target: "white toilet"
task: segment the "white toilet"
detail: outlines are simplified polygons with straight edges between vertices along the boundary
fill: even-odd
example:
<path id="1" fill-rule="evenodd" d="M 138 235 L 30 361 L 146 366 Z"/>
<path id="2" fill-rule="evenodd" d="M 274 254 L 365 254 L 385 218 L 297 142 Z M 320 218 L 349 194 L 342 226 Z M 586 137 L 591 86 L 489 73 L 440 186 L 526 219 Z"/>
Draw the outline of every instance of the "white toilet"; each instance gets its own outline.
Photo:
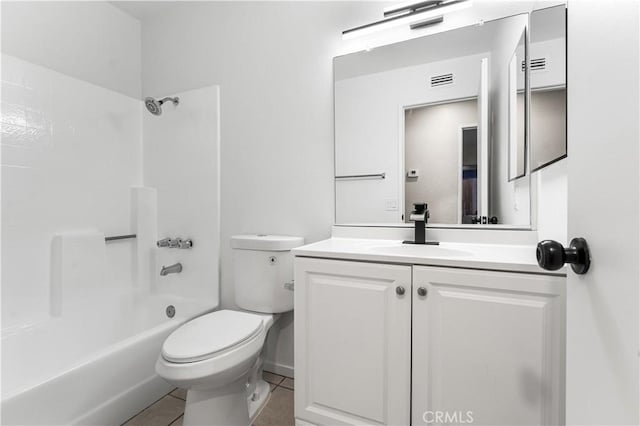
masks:
<path id="1" fill-rule="evenodd" d="M 241 235 L 230 238 L 233 250 L 235 299 L 240 310 L 220 310 L 195 318 L 176 329 L 164 342 L 161 353 L 156 363 L 156 373 L 175 386 L 188 389 L 183 425 L 228 425 L 249 426 L 266 402 L 269 394 L 269 385 L 262 378 L 262 351 L 267 333 L 278 316 L 273 314 L 291 311 L 293 307 L 293 258 L 289 250 L 305 243 L 302 237 L 267 235 Z"/>

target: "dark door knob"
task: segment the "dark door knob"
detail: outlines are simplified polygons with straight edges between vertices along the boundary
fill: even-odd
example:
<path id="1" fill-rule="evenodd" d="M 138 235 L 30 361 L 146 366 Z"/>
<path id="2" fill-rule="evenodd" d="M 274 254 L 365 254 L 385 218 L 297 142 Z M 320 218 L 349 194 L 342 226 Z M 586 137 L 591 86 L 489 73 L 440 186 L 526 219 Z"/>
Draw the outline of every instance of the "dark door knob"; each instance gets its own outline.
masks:
<path id="1" fill-rule="evenodd" d="M 585 274 L 588 270 L 590 266 L 590 254 L 588 245 L 585 239 L 581 238 L 574 238 L 570 243 L 569 247 L 565 249 L 559 242 L 551 240 L 546 240 L 539 242 L 537 246 L 536 255 L 539 266 L 546 270 L 554 271 L 560 269 L 565 263 L 569 263 L 576 274 Z"/>

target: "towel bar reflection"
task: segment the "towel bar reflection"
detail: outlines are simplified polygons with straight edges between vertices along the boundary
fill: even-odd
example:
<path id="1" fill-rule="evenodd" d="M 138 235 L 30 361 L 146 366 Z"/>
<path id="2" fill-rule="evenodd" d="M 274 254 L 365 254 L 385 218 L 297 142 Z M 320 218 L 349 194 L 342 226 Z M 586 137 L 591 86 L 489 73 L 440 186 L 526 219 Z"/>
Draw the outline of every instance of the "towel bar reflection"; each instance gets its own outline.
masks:
<path id="1" fill-rule="evenodd" d="M 115 236 L 105 237 L 105 242 L 121 240 L 128 239 L 134 239 L 138 236 L 135 234 L 130 234 L 126 235 L 121 235 Z"/>
<path id="2" fill-rule="evenodd" d="M 385 179 L 386 175 L 386 173 L 380 173 L 378 174 L 372 174 L 352 175 L 347 175 L 335 176 L 335 179 L 361 179 L 374 178 Z"/>

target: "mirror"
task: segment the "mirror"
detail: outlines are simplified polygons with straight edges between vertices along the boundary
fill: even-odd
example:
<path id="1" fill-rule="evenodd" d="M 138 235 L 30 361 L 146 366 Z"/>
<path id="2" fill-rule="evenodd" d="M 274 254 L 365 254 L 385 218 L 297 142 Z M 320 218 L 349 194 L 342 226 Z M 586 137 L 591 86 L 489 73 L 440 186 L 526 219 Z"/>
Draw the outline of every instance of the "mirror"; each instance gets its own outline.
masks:
<path id="1" fill-rule="evenodd" d="M 566 7 L 563 5 L 549 8 L 537 10 L 531 14 L 530 73 L 531 97 L 531 110 L 530 114 L 531 128 L 531 165 L 532 171 L 537 171 L 567 156 L 566 113 Z"/>
<path id="2" fill-rule="evenodd" d="M 334 59 L 335 117 L 336 224 L 388 224 L 408 222 L 413 203 L 425 202 L 429 204 L 431 226 L 476 226 L 480 224 L 518 228 L 530 228 L 530 188 L 527 167 L 527 73 L 520 64 L 527 54 L 528 14 L 521 14 L 343 56 Z"/>

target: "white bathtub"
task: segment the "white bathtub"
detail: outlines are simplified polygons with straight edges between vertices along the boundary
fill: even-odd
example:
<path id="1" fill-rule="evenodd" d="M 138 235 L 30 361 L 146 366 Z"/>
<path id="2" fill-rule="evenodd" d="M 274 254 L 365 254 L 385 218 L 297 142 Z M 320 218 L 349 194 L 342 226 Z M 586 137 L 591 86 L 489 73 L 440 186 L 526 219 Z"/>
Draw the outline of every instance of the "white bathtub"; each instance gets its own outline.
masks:
<path id="1" fill-rule="evenodd" d="M 162 343 L 169 333 L 186 320 L 213 309 L 211 304 L 165 296 L 142 296 L 129 294 L 105 296 L 99 303 L 88 303 L 91 309 L 78 309 L 74 312 L 34 325 L 2 332 L 2 425 L 9 425 L 113 425 L 120 424 L 169 391 L 172 387 L 155 375 L 154 366 Z M 170 320 L 164 311 L 169 304 L 176 307 L 176 316 Z"/>

